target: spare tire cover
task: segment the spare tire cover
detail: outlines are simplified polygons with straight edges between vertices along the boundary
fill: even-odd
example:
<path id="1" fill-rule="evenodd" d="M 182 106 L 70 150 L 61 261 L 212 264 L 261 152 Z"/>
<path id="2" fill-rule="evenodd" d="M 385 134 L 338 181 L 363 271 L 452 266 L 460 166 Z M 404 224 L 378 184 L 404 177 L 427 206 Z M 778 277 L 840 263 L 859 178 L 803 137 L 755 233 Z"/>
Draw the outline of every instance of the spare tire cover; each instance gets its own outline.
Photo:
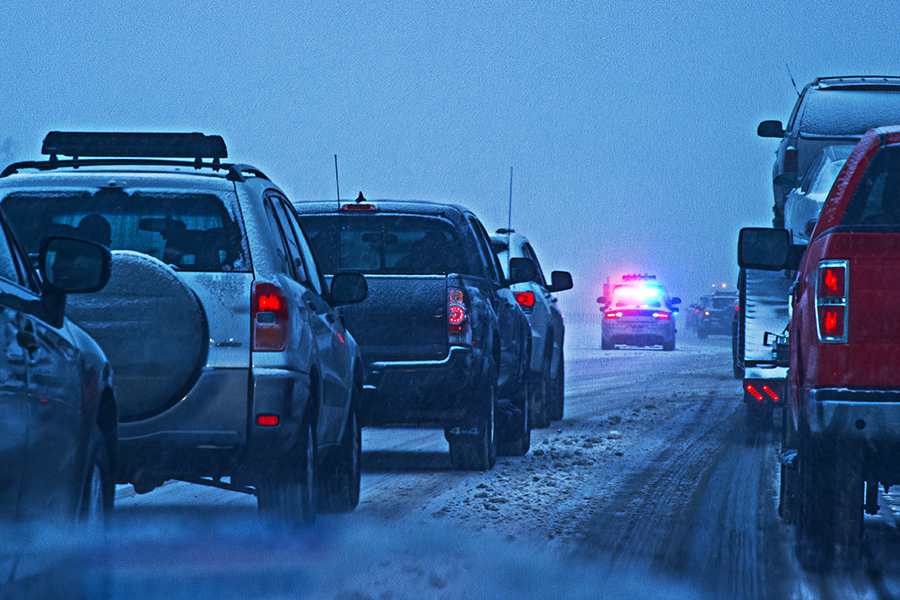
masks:
<path id="1" fill-rule="evenodd" d="M 205 360 L 208 343 L 207 327 L 202 308 L 190 287 L 177 277 L 173 269 L 154 257 L 133 251 L 113 251 L 110 281 L 97 293 L 69 295 L 67 302 L 67 316 L 90 334 L 104 350 L 112 367 L 120 422 L 136 421 L 156 415 L 172 406 L 195 380 Z"/>

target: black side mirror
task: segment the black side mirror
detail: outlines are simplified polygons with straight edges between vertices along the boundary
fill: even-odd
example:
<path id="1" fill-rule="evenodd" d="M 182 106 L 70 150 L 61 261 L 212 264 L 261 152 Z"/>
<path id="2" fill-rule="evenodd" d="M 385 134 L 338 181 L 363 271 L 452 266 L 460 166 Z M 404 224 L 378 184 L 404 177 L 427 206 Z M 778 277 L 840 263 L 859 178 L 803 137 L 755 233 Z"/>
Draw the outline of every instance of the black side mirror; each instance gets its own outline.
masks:
<path id="1" fill-rule="evenodd" d="M 529 281 L 533 281 L 537 275 L 537 269 L 535 264 L 530 258 L 518 257 L 510 259 L 509 266 L 510 275 L 507 281 L 508 284 L 514 284 Z"/>
<path id="2" fill-rule="evenodd" d="M 41 241 L 38 264 L 44 283 L 55 292 L 64 294 L 96 292 L 104 287 L 109 280 L 111 264 L 111 254 L 108 248 L 100 244 L 80 239 L 58 236 L 49 236 Z"/>
<path id="3" fill-rule="evenodd" d="M 682 301 L 680 297 L 673 297 L 670 299 L 670 303 L 674 305 L 682 304 L 681 303 Z"/>
<path id="4" fill-rule="evenodd" d="M 774 271 L 787 269 L 795 271 L 798 266 L 805 246 L 795 246 L 790 243 L 790 233 L 784 229 L 762 228 L 743 228 L 740 232 L 738 246 L 738 263 L 741 268 L 745 268 Z"/>
<path id="5" fill-rule="evenodd" d="M 785 132 L 784 131 L 781 122 L 776 120 L 767 120 L 761 122 L 758 126 L 757 133 L 759 137 L 778 138 L 782 138 Z"/>
<path id="6" fill-rule="evenodd" d="M 571 274 L 565 271 L 553 271 L 551 274 L 551 285 L 546 289 L 550 292 L 557 292 L 572 289 L 573 285 Z"/>
<path id="7" fill-rule="evenodd" d="M 366 280 L 364 276 L 358 273 L 337 273 L 332 278 L 330 288 L 330 304 L 337 306 L 356 303 L 363 301 L 367 296 L 368 292 L 368 288 Z"/>

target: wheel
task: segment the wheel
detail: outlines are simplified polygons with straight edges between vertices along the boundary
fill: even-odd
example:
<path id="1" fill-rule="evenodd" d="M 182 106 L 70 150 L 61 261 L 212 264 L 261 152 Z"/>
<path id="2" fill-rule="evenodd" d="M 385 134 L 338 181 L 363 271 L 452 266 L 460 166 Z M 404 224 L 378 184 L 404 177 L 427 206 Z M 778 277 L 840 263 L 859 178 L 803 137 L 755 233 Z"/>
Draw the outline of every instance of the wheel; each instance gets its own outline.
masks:
<path id="1" fill-rule="evenodd" d="M 534 392 L 532 407 L 531 427 L 540 429 L 548 427 L 552 418 L 552 390 L 549 378 L 549 365 L 545 360 L 539 373 L 533 374 L 535 379 L 532 388 Z"/>
<path id="2" fill-rule="evenodd" d="M 562 420 L 564 416 L 564 361 L 562 352 L 560 352 L 559 364 L 556 377 L 551 380 L 550 387 L 550 393 L 548 405 L 549 420 L 552 421 Z"/>
<path id="3" fill-rule="evenodd" d="M 851 565 L 857 560 L 861 551 L 863 528 L 863 501 L 862 450 L 854 445 L 846 442 L 819 442 L 810 440 L 807 431 L 805 436 L 801 430 L 799 485 L 796 526 L 796 556 L 802 568 L 812 571 L 821 571 L 831 568 L 835 563 L 835 559 L 848 561 Z"/>
<path id="4" fill-rule="evenodd" d="M 328 461 L 320 466 L 317 508 L 322 512 L 341 513 L 351 512 L 358 505 L 360 496 L 361 466 L 361 428 L 356 406 L 360 395 L 355 388 L 344 434 L 338 453 Z"/>
<path id="5" fill-rule="evenodd" d="M 527 375 L 522 378 L 522 384 L 517 391 L 517 397 L 512 401 L 502 401 L 506 406 L 506 410 L 501 409 L 497 411 L 498 428 L 497 435 L 497 454 L 504 456 L 524 456 L 530 448 L 531 434 L 531 428 L 530 415 L 532 411 L 531 406 L 531 400 L 530 387 L 528 383 L 529 376 Z M 502 405 L 498 401 L 498 406 Z"/>
<path id="6" fill-rule="evenodd" d="M 601 338 L 601 349 L 606 350 L 610 350 L 614 349 L 615 345 L 611 341 L 606 339 L 607 338 Z"/>
<path id="7" fill-rule="evenodd" d="M 105 442 L 99 427 L 95 425 L 90 437 L 88 453 L 87 471 L 78 512 L 79 519 L 89 525 L 101 524 L 108 521 L 112 513 L 114 502 L 114 486 L 109 457 Z"/>
<path id="8" fill-rule="evenodd" d="M 496 462 L 497 450 L 495 435 L 495 424 L 497 397 L 497 378 L 496 369 L 491 359 L 485 378 L 473 401 L 477 413 L 471 420 L 450 429 L 445 433 L 449 443 L 450 458 L 452 466 L 457 469 L 486 471 L 492 469 Z"/>
<path id="9" fill-rule="evenodd" d="M 674 337 L 670 340 L 666 340 L 662 345 L 662 349 L 665 351 L 673 351 L 675 348 L 675 339 Z"/>
<path id="10" fill-rule="evenodd" d="M 312 419 L 308 418 L 304 420 L 303 432 L 295 453 L 264 475 L 257 489 L 258 508 L 261 513 L 289 522 L 297 522 L 308 525 L 315 522 L 316 512 L 316 475 L 317 443 Z"/>
<path id="11" fill-rule="evenodd" d="M 779 490 L 779 515 L 785 524 L 794 524 L 796 520 L 797 508 L 798 471 L 796 467 L 791 468 L 782 463 L 780 467 Z M 782 408 L 782 422 L 781 449 L 797 450 L 797 436 L 786 408 Z"/>
<path id="12" fill-rule="evenodd" d="M 708 337 L 708 333 L 707 329 L 701 326 L 698 326 L 698 329 L 697 334 L 699 339 L 705 339 Z"/>

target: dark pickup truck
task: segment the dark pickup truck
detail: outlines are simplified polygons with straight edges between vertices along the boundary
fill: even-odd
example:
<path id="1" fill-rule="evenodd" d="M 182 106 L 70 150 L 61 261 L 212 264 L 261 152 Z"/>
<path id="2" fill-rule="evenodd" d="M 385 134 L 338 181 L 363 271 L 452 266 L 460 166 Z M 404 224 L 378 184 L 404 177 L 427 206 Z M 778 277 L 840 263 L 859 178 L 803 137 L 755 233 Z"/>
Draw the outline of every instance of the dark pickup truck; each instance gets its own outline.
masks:
<path id="1" fill-rule="evenodd" d="M 531 338 L 528 321 L 509 289 L 509 284 L 533 278 L 536 268 L 530 259 L 512 259 L 510 279 L 505 281 L 484 227 L 473 213 L 459 206 L 426 202 L 367 201 L 360 196 L 355 203 L 303 202 L 294 205 L 326 274 L 353 272 L 366 274 L 369 292 L 366 301 L 343 310 L 344 323 L 360 344 L 365 368 L 361 416 L 364 425 L 402 424 L 436 424 L 444 429 L 454 468 L 484 470 L 492 468 L 498 454 L 523 455 L 530 445 L 528 370 Z"/>

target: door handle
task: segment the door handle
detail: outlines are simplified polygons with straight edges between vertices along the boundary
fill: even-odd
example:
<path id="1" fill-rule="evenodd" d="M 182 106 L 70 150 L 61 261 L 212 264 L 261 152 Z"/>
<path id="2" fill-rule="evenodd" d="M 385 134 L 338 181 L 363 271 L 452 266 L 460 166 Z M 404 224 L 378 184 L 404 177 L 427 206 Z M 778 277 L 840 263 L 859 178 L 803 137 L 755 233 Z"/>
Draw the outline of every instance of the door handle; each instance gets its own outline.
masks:
<path id="1" fill-rule="evenodd" d="M 37 337 L 32 324 L 28 321 L 23 329 L 19 330 L 16 335 L 17 342 L 19 346 L 27 350 L 31 354 L 35 353 L 39 348 Z"/>

